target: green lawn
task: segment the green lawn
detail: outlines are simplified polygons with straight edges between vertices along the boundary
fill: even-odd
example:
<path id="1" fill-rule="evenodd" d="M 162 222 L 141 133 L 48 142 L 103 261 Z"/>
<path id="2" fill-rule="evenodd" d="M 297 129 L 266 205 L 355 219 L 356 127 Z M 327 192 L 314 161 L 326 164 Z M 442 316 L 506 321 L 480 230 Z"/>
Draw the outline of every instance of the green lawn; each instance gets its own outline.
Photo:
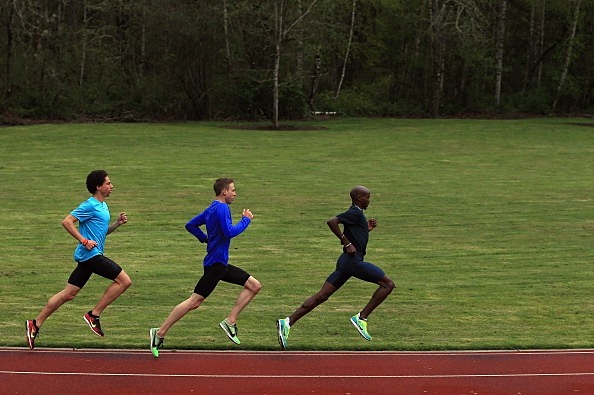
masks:
<path id="1" fill-rule="evenodd" d="M 239 323 L 241 346 L 232 345 L 217 325 L 226 316 L 240 288 L 222 283 L 200 309 L 187 315 L 167 334 L 166 349 L 278 349 L 274 320 L 288 315 L 306 298 L 317 291 L 333 268 L 341 247 L 326 225 L 326 220 L 349 207 L 348 190 L 361 183 L 373 192 L 367 215 L 378 219 L 378 228 L 372 232 L 367 257 L 396 281 L 397 288 L 369 319 L 370 343 L 361 338 L 348 320 L 366 303 L 375 286 L 354 279 L 291 329 L 290 350 L 391 350 L 579 348 L 594 347 L 594 264 L 592 243 L 594 231 L 594 129 L 592 120 L 555 118 L 527 120 L 453 120 L 341 119 L 308 123 L 326 130 L 294 131 L 254 131 L 233 129 L 226 123 L 138 124 L 59 124 L 0 128 L 0 346 L 25 346 L 24 321 L 35 317 L 48 298 L 63 287 L 74 265 L 71 259 L 75 243 L 59 222 L 86 197 L 85 178 L 90 169 L 106 168 L 115 187 L 108 203 L 113 215 L 126 210 L 130 222 L 108 237 L 105 254 L 120 263 L 132 278 L 133 286 L 101 315 L 106 338 L 93 336 L 82 319 L 109 282 L 94 276 L 76 299 L 59 309 L 43 326 L 37 347 L 147 348 L 149 327 L 158 326 L 177 303 L 189 296 L 200 274 L 204 248 L 184 228 L 184 223 L 213 201 L 212 181 L 221 176 L 235 177 L 238 196 L 231 208 L 236 222 L 244 206 L 256 215 L 250 228 L 232 242 L 231 261 L 261 280 L 264 289 L 242 314 Z"/>

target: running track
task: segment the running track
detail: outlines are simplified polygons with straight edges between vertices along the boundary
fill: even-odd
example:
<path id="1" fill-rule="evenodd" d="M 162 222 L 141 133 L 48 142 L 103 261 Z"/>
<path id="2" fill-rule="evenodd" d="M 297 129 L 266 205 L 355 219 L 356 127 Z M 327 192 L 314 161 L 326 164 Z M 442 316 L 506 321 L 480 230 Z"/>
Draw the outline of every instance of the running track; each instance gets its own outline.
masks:
<path id="1" fill-rule="evenodd" d="M 305 394 L 482 394 L 594 394 L 594 350 L 439 352 L 336 352 L 246 351 L 162 351 L 158 359 L 153 358 L 148 350 L 92 350 L 0 348 L 0 394 L 69 394 L 92 393 L 121 394 Z"/>

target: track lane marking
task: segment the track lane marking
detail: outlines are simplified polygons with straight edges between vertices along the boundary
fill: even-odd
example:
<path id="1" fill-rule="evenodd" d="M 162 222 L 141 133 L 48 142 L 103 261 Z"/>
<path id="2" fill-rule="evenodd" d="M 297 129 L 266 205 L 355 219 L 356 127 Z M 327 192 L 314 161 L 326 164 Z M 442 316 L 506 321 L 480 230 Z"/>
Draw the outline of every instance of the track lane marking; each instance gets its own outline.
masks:
<path id="1" fill-rule="evenodd" d="M 107 373 L 85 372 L 47 372 L 25 371 L 16 371 L 0 370 L 0 374 L 33 375 L 79 376 L 86 376 L 125 377 L 129 376 L 134 377 L 156 377 L 165 378 L 169 377 L 178 378 L 276 378 L 322 379 L 335 378 L 341 379 L 356 378 L 391 379 L 439 378 L 472 378 L 527 377 L 573 377 L 594 376 L 594 372 L 556 373 L 520 373 L 516 374 L 512 373 L 508 374 L 468 374 L 406 375 L 269 375 L 205 374 L 187 374 L 133 373 Z"/>
<path id="2" fill-rule="evenodd" d="M 516 355 L 561 355 L 594 354 L 594 349 L 570 349 L 548 350 L 473 350 L 447 351 L 326 351 L 289 351 L 273 350 L 269 351 L 229 350 L 173 350 L 164 350 L 163 355 L 193 355 L 198 354 L 202 355 L 239 354 L 246 356 L 275 355 L 323 356 L 375 355 L 390 356 L 449 356 L 490 355 L 494 356 L 503 355 L 507 356 Z M 93 354 L 150 354 L 150 350 L 136 349 L 73 349 L 63 348 L 47 349 L 37 348 L 33 350 L 21 347 L 0 347 L 0 354 L 4 352 L 45 353 Z"/>

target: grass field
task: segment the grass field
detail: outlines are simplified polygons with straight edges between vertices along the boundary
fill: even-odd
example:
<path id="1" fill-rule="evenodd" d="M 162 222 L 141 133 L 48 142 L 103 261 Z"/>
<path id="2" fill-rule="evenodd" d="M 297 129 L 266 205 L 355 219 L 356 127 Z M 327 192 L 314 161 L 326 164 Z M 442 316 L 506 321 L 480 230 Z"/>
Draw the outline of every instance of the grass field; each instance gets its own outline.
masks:
<path id="1" fill-rule="evenodd" d="M 109 283 L 94 276 L 75 300 L 65 305 L 44 324 L 37 342 L 38 347 L 147 348 L 148 329 L 161 323 L 175 304 L 188 297 L 201 273 L 204 248 L 184 228 L 185 222 L 213 201 L 212 182 L 219 176 L 235 177 L 238 196 L 231 208 L 236 222 L 243 207 L 250 208 L 256 217 L 247 231 L 232 241 L 231 260 L 262 281 L 263 290 L 239 318 L 241 346 L 233 346 L 218 327 L 218 322 L 226 316 L 240 288 L 222 283 L 200 309 L 191 313 L 169 331 L 165 349 L 278 349 L 274 320 L 289 315 L 306 297 L 316 292 L 333 268 L 341 247 L 326 225 L 326 220 L 349 207 L 348 190 L 359 183 L 372 189 L 372 201 L 366 215 L 378 219 L 378 228 L 372 232 L 367 257 L 395 280 L 397 288 L 369 319 L 370 343 L 362 339 L 348 321 L 367 301 L 376 286 L 352 279 L 333 297 L 293 327 L 288 347 L 294 350 L 402 350 L 568 348 L 594 347 L 594 261 L 593 257 L 594 211 L 594 123 L 589 119 L 552 119 L 524 120 L 451 120 L 341 119 L 309 123 L 326 130 L 294 131 L 237 130 L 223 123 L 143 124 L 60 124 L 0 128 L 0 346 L 25 346 L 24 321 L 35 317 L 48 298 L 63 287 L 74 265 L 71 255 L 76 244 L 60 225 L 62 219 L 87 196 L 84 180 L 90 169 L 106 168 L 116 188 L 108 200 L 112 215 L 126 210 L 130 222 L 108 237 L 105 254 L 120 263 L 133 279 L 132 287 L 101 315 L 106 338 L 95 337 L 81 319 Z"/>

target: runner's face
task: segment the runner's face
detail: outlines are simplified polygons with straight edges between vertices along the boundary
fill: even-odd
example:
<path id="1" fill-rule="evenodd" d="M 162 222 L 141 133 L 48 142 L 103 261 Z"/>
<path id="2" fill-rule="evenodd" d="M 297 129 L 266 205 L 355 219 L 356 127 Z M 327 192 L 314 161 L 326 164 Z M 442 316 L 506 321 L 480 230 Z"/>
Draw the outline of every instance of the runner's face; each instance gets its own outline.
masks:
<path id="1" fill-rule="evenodd" d="M 100 194 L 105 197 L 111 196 L 110 195 L 113 188 L 114 187 L 109 178 L 109 176 L 106 176 L 103 184 L 97 189 Z"/>
<path id="2" fill-rule="evenodd" d="M 359 196 L 359 200 L 360 208 L 364 210 L 369 206 L 370 200 L 370 193 L 364 193 Z"/>
<path id="3" fill-rule="evenodd" d="M 235 188 L 234 183 L 230 183 L 228 187 L 223 190 L 224 198 L 225 196 L 225 201 L 227 204 L 231 204 L 237 194 Z"/>

